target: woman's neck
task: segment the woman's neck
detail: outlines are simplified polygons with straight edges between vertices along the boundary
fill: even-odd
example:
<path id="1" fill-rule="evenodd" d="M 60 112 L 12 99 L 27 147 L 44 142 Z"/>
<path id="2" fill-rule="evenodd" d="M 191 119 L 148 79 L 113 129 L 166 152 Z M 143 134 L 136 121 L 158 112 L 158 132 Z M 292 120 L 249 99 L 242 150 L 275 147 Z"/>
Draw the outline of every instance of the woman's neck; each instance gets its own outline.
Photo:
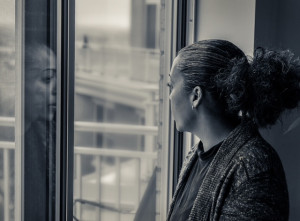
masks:
<path id="1" fill-rule="evenodd" d="M 201 117 L 196 124 L 196 126 L 193 131 L 192 133 L 198 137 L 199 138 L 200 138 L 203 144 L 204 151 L 207 151 L 212 147 L 227 138 L 229 134 L 235 127 L 235 125 L 233 125 L 225 118 L 209 115 L 208 115 Z"/>

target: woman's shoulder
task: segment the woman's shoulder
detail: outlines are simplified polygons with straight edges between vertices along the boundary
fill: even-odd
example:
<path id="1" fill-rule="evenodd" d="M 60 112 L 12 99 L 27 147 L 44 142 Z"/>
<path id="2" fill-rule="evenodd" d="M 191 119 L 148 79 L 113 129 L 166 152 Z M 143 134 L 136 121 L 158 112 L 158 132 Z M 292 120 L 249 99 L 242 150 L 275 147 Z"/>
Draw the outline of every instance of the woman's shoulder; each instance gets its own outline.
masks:
<path id="1" fill-rule="evenodd" d="M 260 136 L 256 136 L 243 145 L 237 152 L 233 158 L 232 163 L 238 165 L 243 168 L 249 179 L 250 178 L 256 176 L 259 174 L 265 174 L 284 175 L 283 168 L 280 158 L 277 153 L 275 149 L 266 141 Z"/>

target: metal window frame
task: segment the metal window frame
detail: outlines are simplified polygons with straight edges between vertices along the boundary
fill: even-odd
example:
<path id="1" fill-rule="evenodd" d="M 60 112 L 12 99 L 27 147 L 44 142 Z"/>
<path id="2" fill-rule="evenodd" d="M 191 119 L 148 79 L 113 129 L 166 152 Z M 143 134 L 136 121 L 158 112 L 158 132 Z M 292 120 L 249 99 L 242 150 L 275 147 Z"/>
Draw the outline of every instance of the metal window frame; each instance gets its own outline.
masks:
<path id="1" fill-rule="evenodd" d="M 57 18 L 50 22 L 57 22 L 57 70 L 58 74 L 57 83 L 57 94 L 61 94 L 61 97 L 57 96 L 57 141 L 56 145 L 57 149 L 56 180 L 56 209 L 55 220 L 73 220 L 73 159 L 74 147 L 73 143 L 74 129 L 74 69 L 75 29 L 75 1 L 69 0 L 57 1 Z M 25 32 L 25 0 L 20 0 L 15 2 L 15 28 L 16 38 L 15 42 L 16 46 L 16 74 L 16 85 L 15 114 L 15 205 L 15 219 L 20 221 L 25 219 L 24 214 L 24 122 L 24 58 Z M 48 40 L 56 40 L 52 38 Z"/>
<path id="2" fill-rule="evenodd" d="M 56 220 L 73 220 L 73 185 L 74 139 L 74 96 L 75 78 L 74 71 L 75 63 L 74 65 L 75 57 L 75 0 L 63 0 L 62 2 L 58 1 L 57 10 L 58 31 L 57 42 L 57 68 L 60 72 L 58 75 L 58 82 L 57 93 L 61 95 L 58 102 L 57 113 L 57 127 L 56 131 L 57 135 L 57 147 L 59 147 L 57 153 L 56 178 L 57 176 L 56 213 Z"/>
<path id="3" fill-rule="evenodd" d="M 194 29 L 194 19 L 191 23 L 191 19 L 186 19 L 190 16 L 194 17 L 195 0 L 186 1 L 182 0 L 172 1 L 162 0 L 162 8 L 165 12 L 164 18 L 161 23 L 165 25 L 162 29 L 163 38 L 161 36 L 161 48 L 165 51 L 162 51 L 163 63 L 163 68 L 161 74 L 160 98 L 162 101 L 161 110 L 162 114 L 161 119 L 161 128 L 160 129 L 162 132 L 160 144 L 162 147 L 161 156 L 161 179 L 160 183 L 162 192 L 163 194 L 161 206 L 161 220 L 165 220 L 167 216 L 168 211 L 177 183 L 184 157 L 185 152 L 183 147 L 186 143 L 185 134 L 176 130 L 176 126 L 173 118 L 170 112 L 169 91 L 165 86 L 168 81 L 172 62 L 176 56 L 178 51 L 188 43 L 190 43 L 190 37 L 187 39 L 188 36 L 191 36 L 190 32 Z M 187 31 L 187 26 L 189 26 L 188 32 Z"/>
<path id="4" fill-rule="evenodd" d="M 187 18 L 188 2 L 185 0 L 177 0 L 177 7 L 173 10 L 176 14 L 176 20 L 177 18 L 176 27 L 176 38 L 175 49 L 176 55 L 174 57 L 176 56 L 179 50 L 187 45 Z M 184 155 L 183 146 L 184 142 L 184 133 L 176 130 L 176 126 L 174 120 L 173 131 L 174 148 L 173 157 L 173 170 L 172 195 L 174 194 L 178 181 L 179 176 L 183 161 Z"/>
<path id="5" fill-rule="evenodd" d="M 186 45 L 188 45 L 194 43 L 196 38 L 196 17 L 197 13 L 196 12 L 197 4 L 199 4 L 199 2 L 195 0 L 188 0 L 187 3 L 187 11 L 186 28 L 187 26 L 186 33 Z M 185 132 L 183 135 L 183 157 L 187 154 L 191 147 L 196 144 L 199 140 L 196 136 L 189 132 Z"/>
<path id="6" fill-rule="evenodd" d="M 25 8 L 24 4 L 24 0 L 20 0 L 15 2 L 15 32 L 16 64 L 16 80 L 15 87 L 16 85 L 15 112 L 15 121 L 14 125 L 15 129 L 15 209 L 14 214 L 15 220 L 24 220 L 23 210 L 24 206 L 24 149 L 24 112 L 24 50 L 24 35 L 25 37 L 24 28 L 24 13 Z"/>
<path id="7" fill-rule="evenodd" d="M 165 49 L 169 51 L 165 64 L 167 70 L 163 78 L 168 79 L 168 75 L 173 61 L 179 50 L 189 44 L 193 43 L 195 38 L 195 24 L 196 12 L 195 12 L 197 1 L 195 0 L 179 0 L 173 1 L 168 6 L 171 11 L 169 18 L 171 21 L 171 31 L 170 29 L 171 36 L 167 35 L 165 40 L 171 42 L 170 47 Z M 165 102 L 165 118 L 164 116 L 165 126 L 165 131 L 168 131 L 168 142 L 163 144 L 167 145 L 169 149 L 166 149 L 168 157 L 167 174 L 167 182 L 162 184 L 163 188 L 167 184 L 167 200 L 165 200 L 168 209 L 177 185 L 180 172 L 186 152 L 194 142 L 193 136 L 189 133 L 180 132 L 176 130 L 176 125 L 173 118 L 170 113 L 170 102 Z M 165 94 L 164 100 L 167 100 L 169 95 L 169 90 L 166 96 Z M 167 124 L 169 128 L 166 128 Z"/>
<path id="8" fill-rule="evenodd" d="M 168 74 L 169 74 L 172 61 L 174 57 L 174 42 L 176 42 L 176 35 L 174 35 L 174 16 L 175 18 L 174 8 L 176 8 L 176 1 L 161 0 L 161 11 L 160 44 L 161 54 L 160 87 L 160 93 L 159 91 L 160 99 L 160 111 L 159 122 L 160 120 L 159 129 L 158 143 L 160 150 L 158 157 L 158 163 L 161 171 L 160 178 L 161 195 L 160 200 L 161 202 L 157 205 L 160 205 L 160 221 L 166 220 L 167 215 L 170 202 L 172 198 L 173 160 L 173 137 L 171 131 L 173 131 L 173 121 L 170 112 L 169 91 L 166 86 L 169 78 Z"/>

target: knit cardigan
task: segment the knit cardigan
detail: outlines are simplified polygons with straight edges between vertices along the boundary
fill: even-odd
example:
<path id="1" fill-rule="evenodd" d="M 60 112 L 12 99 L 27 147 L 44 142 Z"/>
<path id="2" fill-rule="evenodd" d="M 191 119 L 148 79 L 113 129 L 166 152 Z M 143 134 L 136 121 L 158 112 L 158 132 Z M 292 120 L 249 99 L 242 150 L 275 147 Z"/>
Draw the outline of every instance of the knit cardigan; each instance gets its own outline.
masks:
<path id="1" fill-rule="evenodd" d="M 256 126 L 251 122 L 247 121 L 243 121 L 238 127 L 234 129 L 224 141 L 212 161 L 194 202 L 190 215 L 186 219 L 190 221 L 207 221 L 228 220 L 232 221 L 253 220 L 281 220 L 283 221 L 288 220 L 289 210 L 289 205 L 288 194 L 284 171 L 279 157 L 276 152 L 260 135 Z M 196 144 L 187 155 L 182 167 L 177 186 L 171 204 L 167 220 L 169 220 L 178 194 L 185 184 L 189 174 L 197 158 Z"/>

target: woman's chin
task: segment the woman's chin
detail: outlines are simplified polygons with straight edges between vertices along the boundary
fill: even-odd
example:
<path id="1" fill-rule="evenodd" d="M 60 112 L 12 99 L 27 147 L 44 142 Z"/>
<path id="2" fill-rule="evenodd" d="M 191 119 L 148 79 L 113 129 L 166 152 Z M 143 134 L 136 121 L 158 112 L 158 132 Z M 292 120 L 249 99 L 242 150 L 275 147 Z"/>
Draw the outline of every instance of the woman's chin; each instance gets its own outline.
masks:
<path id="1" fill-rule="evenodd" d="M 176 123 L 176 127 L 177 131 L 182 132 L 184 132 L 185 131 L 183 127 L 181 125 L 177 124 Z"/>

